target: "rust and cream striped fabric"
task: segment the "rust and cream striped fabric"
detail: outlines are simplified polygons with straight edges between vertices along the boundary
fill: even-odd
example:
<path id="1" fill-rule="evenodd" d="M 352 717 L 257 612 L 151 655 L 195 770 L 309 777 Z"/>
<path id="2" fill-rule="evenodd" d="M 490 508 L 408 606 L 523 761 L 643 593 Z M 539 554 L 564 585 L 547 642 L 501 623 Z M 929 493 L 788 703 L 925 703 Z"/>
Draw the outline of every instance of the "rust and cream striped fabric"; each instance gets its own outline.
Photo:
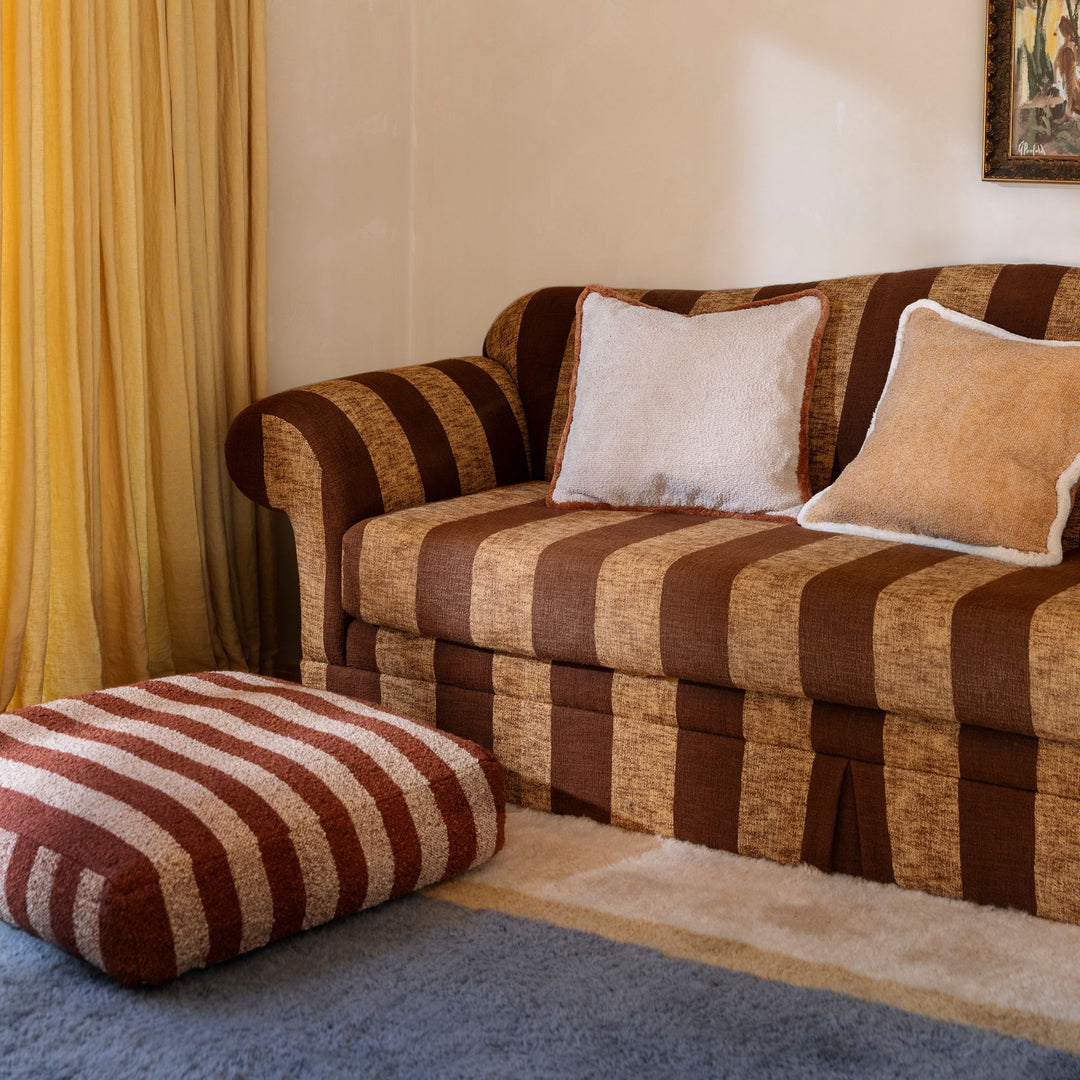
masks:
<path id="1" fill-rule="evenodd" d="M 311 660 L 342 662 L 345 622 L 340 603 L 341 539 L 346 528 L 361 518 L 528 479 L 529 465 L 524 414 L 515 383 L 502 365 L 490 359 L 464 358 L 333 380 L 269 397 L 245 409 L 232 424 L 225 449 L 230 474 L 243 492 L 260 504 L 288 513 L 297 546 L 301 595 L 303 652 Z"/>
<path id="2" fill-rule="evenodd" d="M 84 958 L 126 984 L 158 983 L 461 872 L 493 855 L 502 846 L 504 809 L 501 769 L 490 753 L 461 739 L 334 694 L 253 675 L 210 673 L 162 679 L 20 710 L 0 717 L 0 917 Z"/>
<path id="3" fill-rule="evenodd" d="M 921 716 L 1080 743 L 1080 552 L 1070 551 L 1059 567 L 1027 568 L 944 550 L 805 530 L 797 526 L 673 513 L 567 510 L 545 506 L 543 483 L 531 482 L 367 520 L 345 534 L 343 603 L 349 614 L 369 624 L 518 655 Z"/>
<path id="4" fill-rule="evenodd" d="M 1077 746 L 956 723 L 776 695 L 706 686 L 692 681 L 634 676 L 599 668 L 529 659 L 355 623 L 349 629 L 349 666 L 323 666 L 309 673 L 314 681 L 406 711 L 493 749 L 505 767 L 508 799 L 534 808 L 574 814 L 781 862 L 804 861 L 818 867 L 982 903 L 1018 907 L 1044 917 L 1080 923 L 1080 832 L 1080 750 Z"/>

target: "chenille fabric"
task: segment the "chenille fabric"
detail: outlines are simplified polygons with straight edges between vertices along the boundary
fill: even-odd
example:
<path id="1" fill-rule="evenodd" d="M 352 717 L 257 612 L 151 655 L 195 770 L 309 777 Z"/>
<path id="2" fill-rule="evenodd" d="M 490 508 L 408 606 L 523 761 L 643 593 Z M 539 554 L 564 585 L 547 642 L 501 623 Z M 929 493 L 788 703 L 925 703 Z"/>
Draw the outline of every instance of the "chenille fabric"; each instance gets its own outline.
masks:
<path id="1" fill-rule="evenodd" d="M 815 492 L 827 486 L 860 449 L 885 382 L 894 349 L 899 317 L 908 304 L 924 297 L 1022 336 L 1067 341 L 1080 340 L 1080 269 L 1061 266 L 980 264 L 951 266 L 741 289 L 706 290 L 619 289 L 619 293 L 663 309 L 696 315 L 815 287 L 827 296 L 831 313 L 823 335 L 810 411 L 810 484 Z M 527 419 L 534 479 L 550 479 L 566 419 L 574 357 L 573 325 L 581 286 L 543 288 L 512 303 L 495 320 L 486 336 L 484 354 L 498 360 L 512 375 L 519 390 Z"/>
<path id="2" fill-rule="evenodd" d="M 396 400 L 390 425 L 379 403 L 336 381 L 277 396 L 243 413 L 229 437 L 231 474 L 255 500 L 287 511 L 298 538 L 305 631 L 304 683 L 373 700 L 489 746 L 505 766 L 510 799 L 559 812 L 578 813 L 750 854 L 815 865 L 1079 923 L 1080 730 L 1075 720 L 1080 692 L 1080 561 L 1075 508 L 1065 532 L 1065 558 L 1055 567 L 1018 567 L 968 554 L 769 522 L 676 513 L 557 508 L 544 503 L 569 405 L 577 286 L 541 289 L 512 303 L 491 325 L 482 358 L 449 362 L 475 380 L 467 403 L 433 416 L 417 401 Z M 653 307 L 695 315 L 817 287 L 830 301 L 808 417 L 808 463 L 812 491 L 825 489 L 859 453 L 885 383 L 903 310 L 923 297 L 1023 337 L 1080 341 L 1080 269 L 1037 265 L 957 266 L 732 291 L 619 290 Z M 381 400 L 416 368 L 356 378 Z M 480 423 L 484 440 L 460 441 Z"/>
<path id="3" fill-rule="evenodd" d="M 740 515 L 791 515 L 810 495 L 807 459 L 807 418 L 821 336 L 829 310 L 823 294 L 810 291 L 766 300 L 724 311 L 688 316 L 655 308 L 598 286 L 589 286 L 579 300 L 575 331 L 576 364 L 571 382 L 569 412 L 548 498 L 551 505 L 653 509 L 674 508 Z"/>
<path id="4" fill-rule="evenodd" d="M 1080 743 L 1080 723 L 1067 703 L 1080 697 L 1080 552 L 1072 551 L 1059 567 L 1027 568 L 947 550 L 808 530 L 795 525 L 674 513 L 560 509 L 545 505 L 543 483 L 533 482 L 370 518 L 346 532 L 343 547 L 343 602 L 346 613 L 369 624 L 525 657 L 597 666 L 631 674 L 686 679 L 710 685 L 815 699 Z"/>
<path id="5" fill-rule="evenodd" d="M 502 846 L 504 823 L 502 769 L 487 751 L 451 735 L 333 694 L 254 675 L 206 673 L 159 679 L 0 715 L 0 917 L 91 962 L 125 984 L 158 983 L 452 876 L 488 859 Z"/>
<path id="6" fill-rule="evenodd" d="M 1080 809 L 1080 748 L 1072 744 L 876 709 L 857 708 L 797 697 L 713 687 L 689 680 L 636 676 L 591 666 L 536 660 L 356 623 L 349 624 L 348 666 L 312 665 L 307 677 L 316 685 L 362 696 L 493 748 L 505 768 L 508 799 L 533 808 L 588 816 L 625 827 L 782 862 L 796 862 L 972 901 L 1020 908 L 1048 918 L 1080 923 L 1080 852 L 1075 825 Z"/>
<path id="7" fill-rule="evenodd" d="M 303 654 L 306 660 L 339 663 L 343 659 L 345 618 L 341 603 L 341 544 L 346 529 L 362 518 L 527 480 L 530 469 L 523 408 L 512 377 L 495 361 L 479 357 L 457 359 L 328 381 L 266 398 L 242 412 L 231 427 L 225 449 L 230 471 L 240 490 L 262 505 L 285 511 L 290 518 L 298 550 Z"/>
<path id="8" fill-rule="evenodd" d="M 1035 341 L 961 315 L 927 299 L 911 304 L 902 315 L 887 383 L 862 450 L 830 487 L 816 495 L 798 514 L 799 523 L 808 528 L 910 542 L 987 556 L 1020 565 L 1047 566 L 1061 562 L 1063 532 L 1080 475 L 1080 414 L 1069 404 L 1080 399 L 1080 343 Z"/>

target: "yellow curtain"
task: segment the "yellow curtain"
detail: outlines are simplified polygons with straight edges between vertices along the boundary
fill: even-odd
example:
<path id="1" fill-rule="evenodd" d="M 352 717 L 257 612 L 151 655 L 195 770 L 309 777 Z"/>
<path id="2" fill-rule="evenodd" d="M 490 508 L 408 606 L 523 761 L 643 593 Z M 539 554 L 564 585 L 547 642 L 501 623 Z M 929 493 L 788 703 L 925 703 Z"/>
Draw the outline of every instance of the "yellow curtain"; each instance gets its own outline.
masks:
<path id="1" fill-rule="evenodd" d="M 217 667 L 266 669 L 273 652 L 268 523 L 231 485 L 224 468 L 223 441 L 231 416 L 265 391 L 265 247 L 266 193 L 264 0 L 0 0 L 2 142 L 0 159 L 0 709 L 163 674 Z"/>

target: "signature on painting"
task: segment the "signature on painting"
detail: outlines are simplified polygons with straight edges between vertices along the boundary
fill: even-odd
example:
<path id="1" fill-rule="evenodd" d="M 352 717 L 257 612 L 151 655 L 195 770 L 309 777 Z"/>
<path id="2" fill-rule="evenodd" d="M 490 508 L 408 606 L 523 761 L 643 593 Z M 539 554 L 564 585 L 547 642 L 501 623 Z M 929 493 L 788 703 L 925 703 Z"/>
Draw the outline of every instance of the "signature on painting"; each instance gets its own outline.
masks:
<path id="1" fill-rule="evenodd" d="M 1035 156 L 1077 158 L 1080 154 L 1080 0 L 1015 0 L 1014 38 L 1012 154 L 1025 157 Z"/>

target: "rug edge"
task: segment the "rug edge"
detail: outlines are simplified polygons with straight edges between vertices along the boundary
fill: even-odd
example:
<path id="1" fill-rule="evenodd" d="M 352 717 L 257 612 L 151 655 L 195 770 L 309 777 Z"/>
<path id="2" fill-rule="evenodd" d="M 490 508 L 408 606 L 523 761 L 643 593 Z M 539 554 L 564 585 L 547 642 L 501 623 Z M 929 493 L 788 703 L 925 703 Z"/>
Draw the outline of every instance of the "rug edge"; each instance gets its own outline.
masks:
<path id="1" fill-rule="evenodd" d="M 721 967 L 796 986 L 836 992 L 868 1002 L 886 1005 L 929 1018 L 967 1025 L 1032 1042 L 1073 1054 L 1080 1054 L 1080 1023 L 992 1004 L 977 1002 L 940 991 L 911 987 L 894 980 L 873 978 L 837 965 L 803 959 L 734 940 L 710 936 L 660 923 L 602 912 L 559 901 L 538 898 L 509 888 L 456 879 L 421 890 L 422 895 L 474 910 L 491 910 L 595 934 L 611 940 L 655 949 L 668 956 Z"/>

